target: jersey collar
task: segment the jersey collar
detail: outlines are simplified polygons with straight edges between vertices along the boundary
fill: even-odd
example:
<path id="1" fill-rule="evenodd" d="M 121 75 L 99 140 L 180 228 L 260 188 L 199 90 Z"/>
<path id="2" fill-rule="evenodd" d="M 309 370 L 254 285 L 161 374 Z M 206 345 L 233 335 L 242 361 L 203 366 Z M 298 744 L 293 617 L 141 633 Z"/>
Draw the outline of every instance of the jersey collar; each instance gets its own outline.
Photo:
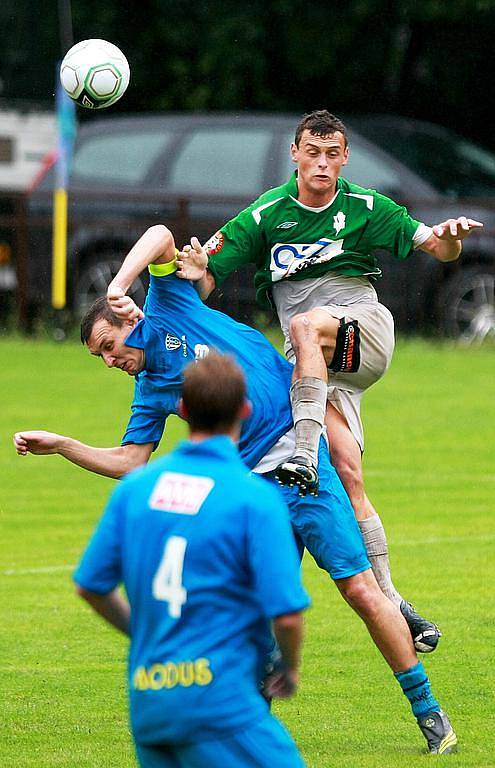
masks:
<path id="1" fill-rule="evenodd" d="M 145 320 L 141 318 L 124 340 L 125 345 L 133 348 L 144 349 L 145 347 L 144 332 L 144 328 Z"/>
<path id="2" fill-rule="evenodd" d="M 146 322 L 146 318 L 142 318 L 136 325 L 127 337 L 124 342 L 127 346 L 144 350 L 145 360 L 143 371 L 153 372 L 164 370 L 164 364 L 163 355 L 160 355 L 160 336 L 155 332 L 150 324 Z"/>
<path id="3" fill-rule="evenodd" d="M 215 435 L 199 442 L 185 441 L 180 444 L 177 450 L 186 455 L 212 455 L 224 459 L 237 459 L 242 464 L 236 445 L 231 438 L 225 435 Z"/>
<path id="4" fill-rule="evenodd" d="M 329 202 L 323 206 L 319 207 L 313 207 L 305 205 L 298 200 L 297 171 L 297 169 L 292 175 L 287 184 L 287 190 L 289 195 L 294 201 L 298 205 L 305 210 L 316 213 L 324 211 L 331 207 L 335 201 L 341 190 L 342 185 L 342 181 L 340 177 L 337 179 L 336 190 L 335 194 Z"/>

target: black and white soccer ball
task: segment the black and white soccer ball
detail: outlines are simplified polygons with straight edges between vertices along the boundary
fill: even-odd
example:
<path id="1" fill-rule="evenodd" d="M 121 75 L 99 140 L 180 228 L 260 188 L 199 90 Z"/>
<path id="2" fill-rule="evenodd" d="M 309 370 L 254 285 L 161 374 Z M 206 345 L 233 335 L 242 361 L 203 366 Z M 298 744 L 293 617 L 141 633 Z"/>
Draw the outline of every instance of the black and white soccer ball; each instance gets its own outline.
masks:
<path id="1" fill-rule="evenodd" d="M 65 92 L 75 101 L 82 106 L 91 109 L 99 109 L 109 107 L 122 97 L 128 86 L 130 78 L 130 72 L 129 65 L 125 56 L 119 48 L 113 44 L 101 39 L 90 39 L 79 42 L 68 51 L 63 60 L 60 69 L 60 79 Z"/>

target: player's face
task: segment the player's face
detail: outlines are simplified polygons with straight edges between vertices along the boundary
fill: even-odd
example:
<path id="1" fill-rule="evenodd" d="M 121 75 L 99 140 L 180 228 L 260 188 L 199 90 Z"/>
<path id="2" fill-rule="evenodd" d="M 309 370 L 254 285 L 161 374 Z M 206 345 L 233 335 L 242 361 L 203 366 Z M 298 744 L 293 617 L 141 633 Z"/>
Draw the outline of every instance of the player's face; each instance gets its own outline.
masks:
<path id="1" fill-rule="evenodd" d="M 88 349 L 92 354 L 102 358 L 106 366 L 110 368 L 118 368 L 130 375 L 136 375 L 144 368 L 144 350 L 126 346 L 125 340 L 132 329 L 126 322 L 122 327 L 114 326 L 101 317 L 94 325 L 88 341 Z"/>
<path id="2" fill-rule="evenodd" d="M 326 205 L 335 193 L 337 180 L 343 167 L 348 161 L 348 151 L 343 134 L 339 132 L 323 137 L 312 135 L 309 130 L 304 130 L 298 148 L 294 142 L 291 146 L 291 155 L 298 168 L 298 198 L 302 203 L 314 206 Z"/>

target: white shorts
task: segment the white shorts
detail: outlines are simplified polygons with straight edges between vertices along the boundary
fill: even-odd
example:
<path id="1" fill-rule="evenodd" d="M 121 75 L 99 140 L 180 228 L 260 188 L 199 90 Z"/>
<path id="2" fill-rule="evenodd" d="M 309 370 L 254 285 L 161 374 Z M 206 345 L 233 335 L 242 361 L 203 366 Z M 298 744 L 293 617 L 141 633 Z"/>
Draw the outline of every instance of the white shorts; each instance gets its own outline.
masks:
<path id="1" fill-rule="evenodd" d="M 295 363 L 295 356 L 290 341 L 288 328 L 290 320 L 297 314 L 314 309 L 324 310 L 335 318 L 358 321 L 360 329 L 360 346 L 361 360 L 359 370 L 355 373 L 335 373 L 329 372 L 328 399 L 345 418 L 351 431 L 363 452 L 364 448 L 364 434 L 360 411 L 361 398 L 364 392 L 384 375 L 390 365 L 395 343 L 393 318 L 389 310 L 376 299 L 376 294 L 363 291 L 362 301 L 356 300 L 358 296 L 353 296 L 349 304 L 325 303 L 326 296 L 322 284 L 315 289 L 315 285 L 318 281 L 312 280 L 312 290 L 302 297 L 300 286 L 296 302 L 286 295 L 283 302 L 277 302 L 277 308 L 285 338 L 285 352 L 289 361 Z M 349 284 L 350 278 L 339 278 Z"/>

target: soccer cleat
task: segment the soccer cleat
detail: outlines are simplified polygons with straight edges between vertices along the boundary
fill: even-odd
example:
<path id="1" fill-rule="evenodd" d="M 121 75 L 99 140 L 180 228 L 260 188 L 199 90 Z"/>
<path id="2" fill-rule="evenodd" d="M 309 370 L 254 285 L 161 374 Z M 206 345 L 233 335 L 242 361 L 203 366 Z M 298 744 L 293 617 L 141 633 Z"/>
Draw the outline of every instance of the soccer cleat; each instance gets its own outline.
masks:
<path id="1" fill-rule="evenodd" d="M 298 484 L 299 490 L 299 495 L 304 496 L 308 493 L 317 497 L 318 493 L 319 478 L 317 469 L 306 458 L 295 456 L 286 461 L 279 464 L 275 471 L 275 476 L 279 483 L 291 487 Z"/>
<path id="2" fill-rule="evenodd" d="M 400 610 L 408 625 L 411 633 L 416 651 L 424 653 L 430 653 L 434 651 L 442 634 L 436 624 L 420 616 L 409 602 L 402 600 L 400 606 Z"/>
<path id="3" fill-rule="evenodd" d="M 441 710 L 438 712 L 433 712 L 418 718 L 417 720 L 419 727 L 426 739 L 428 744 L 428 749 L 430 754 L 449 754 L 456 751 L 457 738 L 455 733 L 446 714 Z"/>

